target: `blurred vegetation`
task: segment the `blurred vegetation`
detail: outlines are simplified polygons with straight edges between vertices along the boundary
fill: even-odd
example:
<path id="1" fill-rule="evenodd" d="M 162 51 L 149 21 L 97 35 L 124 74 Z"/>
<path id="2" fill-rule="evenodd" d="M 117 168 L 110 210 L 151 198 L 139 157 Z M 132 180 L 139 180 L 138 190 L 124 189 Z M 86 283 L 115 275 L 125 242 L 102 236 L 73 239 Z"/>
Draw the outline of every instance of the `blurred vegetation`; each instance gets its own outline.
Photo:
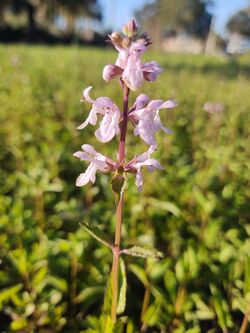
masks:
<path id="1" fill-rule="evenodd" d="M 126 197 L 125 221 L 123 231 L 124 246 L 133 245 L 160 248 L 165 258 L 158 261 L 124 257 L 128 276 L 126 332 L 153 332 L 169 333 L 238 332 L 250 309 L 250 246 L 249 205 L 250 153 L 249 136 L 250 98 L 249 89 L 250 55 L 231 60 L 200 56 L 155 55 L 149 53 L 148 58 L 157 60 L 165 69 L 156 84 L 146 83 L 143 91 L 153 98 L 175 98 L 180 106 L 174 110 L 161 112 L 162 122 L 173 130 L 173 135 L 158 134 L 159 147 L 157 156 L 166 170 L 144 174 L 144 187 L 141 194 L 137 194 L 133 177 L 129 176 L 129 187 Z M 93 333 L 102 332 L 102 304 L 112 256 L 108 249 L 95 241 L 78 224 L 83 221 L 97 225 L 109 235 L 113 236 L 115 204 L 110 186 L 111 176 L 97 175 L 96 185 L 75 188 L 75 178 L 87 167 L 71 155 L 84 143 L 90 143 L 98 150 L 115 158 L 118 140 L 104 146 L 95 140 L 92 126 L 81 132 L 74 128 L 86 118 L 90 106 L 86 103 L 80 105 L 81 90 L 88 85 L 94 85 L 93 96 L 111 96 L 121 107 L 121 91 L 117 82 L 105 83 L 100 76 L 104 65 L 113 61 L 114 53 L 97 49 L 29 47 L 19 46 L 1 47 L 0 80 L 0 322 L 1 332 L 82 332 Z M 132 135 L 128 135 L 128 156 L 146 151 L 146 146 Z M 204 102 L 210 102 L 211 111 L 206 112 L 203 108 Z M 223 109 L 213 110 L 214 102 L 223 104 Z M 131 104 L 136 96 L 131 95 Z"/>
<path id="2" fill-rule="evenodd" d="M 250 6 L 249 6 L 244 9 L 239 11 L 233 15 L 230 19 L 227 24 L 227 27 L 229 31 L 238 33 L 244 36 L 250 36 Z"/>
<path id="3" fill-rule="evenodd" d="M 212 14 L 208 11 L 208 6 L 213 4 L 213 0 L 193 0 L 189 1 L 183 0 L 154 0 L 147 4 L 136 12 L 138 20 L 142 26 L 144 31 L 148 31 L 153 38 L 159 45 L 163 37 L 182 33 L 186 33 L 203 39 L 207 38 L 211 26 Z"/>
<path id="4" fill-rule="evenodd" d="M 88 39 L 84 34 L 92 32 L 91 39 L 96 39 L 93 29 L 94 23 L 100 22 L 102 18 L 101 9 L 98 0 L 1 0 L 0 7 L 0 40 L 4 42 L 14 42 L 18 41 L 33 42 L 54 43 L 58 42 L 63 43 L 68 43 L 76 40 L 81 41 Z M 81 22 L 82 28 L 76 34 L 76 26 Z M 86 29 L 86 23 L 89 28 Z M 84 24 L 85 30 L 82 30 Z"/>

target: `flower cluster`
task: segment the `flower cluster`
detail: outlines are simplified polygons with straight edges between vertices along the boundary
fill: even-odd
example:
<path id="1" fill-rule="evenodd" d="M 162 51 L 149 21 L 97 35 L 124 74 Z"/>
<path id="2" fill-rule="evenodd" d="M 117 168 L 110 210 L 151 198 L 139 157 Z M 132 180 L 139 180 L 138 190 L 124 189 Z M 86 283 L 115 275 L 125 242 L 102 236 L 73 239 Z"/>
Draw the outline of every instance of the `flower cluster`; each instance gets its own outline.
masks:
<path id="1" fill-rule="evenodd" d="M 163 169 L 157 160 L 151 158 L 151 154 L 156 150 L 157 146 L 155 138 L 155 133 L 160 130 L 170 134 L 171 131 L 162 125 L 159 113 L 160 109 L 171 109 L 177 105 L 173 100 L 150 100 L 148 96 L 144 94 L 140 94 L 133 105 L 127 109 L 126 116 L 126 121 L 131 122 L 134 127 L 134 134 L 140 137 L 144 142 L 150 146 L 146 152 L 136 157 L 127 163 L 123 160 L 122 162 L 116 162 L 95 151 L 93 147 L 86 144 L 82 146 L 82 151 L 78 151 L 74 155 L 82 160 L 90 162 L 87 170 L 78 177 L 75 185 L 82 186 L 90 182 L 94 183 L 97 170 L 105 173 L 120 170 L 136 174 L 136 185 L 140 192 L 143 183 L 141 167 L 146 166 L 149 171 L 156 169 Z M 118 57 L 115 64 L 111 64 L 104 67 L 103 74 L 104 80 L 108 81 L 115 78 L 119 78 L 122 86 L 129 90 L 135 91 L 141 87 L 144 80 L 151 81 L 155 81 L 157 77 L 162 70 L 158 64 L 154 61 L 148 62 L 142 62 L 141 56 L 152 42 L 146 33 L 137 38 L 137 27 L 133 19 L 128 24 L 123 27 L 124 36 L 116 32 L 112 33 L 109 37 L 109 41 L 115 48 L 118 52 Z M 112 99 L 105 97 L 101 97 L 94 99 L 90 97 L 90 91 L 93 87 L 88 87 L 83 91 L 83 95 L 81 101 L 86 101 L 92 105 L 89 115 L 85 121 L 77 129 L 83 129 L 89 124 L 96 126 L 99 114 L 102 118 L 95 133 L 96 138 L 101 142 L 106 143 L 121 133 L 121 123 L 123 119 L 123 114 Z"/>
<path id="2" fill-rule="evenodd" d="M 135 91 L 141 87 L 144 79 L 150 81 L 155 81 L 157 77 L 162 71 L 160 67 L 155 61 L 142 63 L 140 56 L 146 51 L 147 47 L 152 42 L 146 34 L 141 35 L 136 41 L 128 37 L 122 38 L 120 34 L 115 32 L 109 36 L 111 42 L 119 53 L 115 64 L 105 66 L 103 72 L 103 76 L 104 80 L 108 81 L 117 77 L 121 78 L 121 79 L 127 86 L 130 90 Z"/>

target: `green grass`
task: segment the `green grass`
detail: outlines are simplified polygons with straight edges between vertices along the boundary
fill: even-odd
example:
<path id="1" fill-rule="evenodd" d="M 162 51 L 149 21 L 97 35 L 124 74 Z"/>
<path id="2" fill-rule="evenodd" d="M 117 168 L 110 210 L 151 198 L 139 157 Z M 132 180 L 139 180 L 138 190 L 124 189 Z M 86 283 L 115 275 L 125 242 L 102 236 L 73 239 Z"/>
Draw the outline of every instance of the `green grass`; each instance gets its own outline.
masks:
<path id="1" fill-rule="evenodd" d="M 124 246 L 136 244 L 150 248 L 157 247 L 164 253 L 164 259 L 157 262 L 125 257 L 128 274 L 128 284 L 126 314 L 128 318 L 127 333 L 139 332 L 139 321 L 146 281 L 150 284 L 151 293 L 149 306 L 144 319 L 148 327 L 147 332 L 190 333 L 238 332 L 245 313 L 250 309 L 250 247 L 249 206 L 250 152 L 249 135 L 250 101 L 250 54 L 235 60 L 205 56 L 156 54 L 152 52 L 146 58 L 157 60 L 165 70 L 156 83 L 145 83 L 142 91 L 154 99 L 176 98 L 179 106 L 175 110 L 161 111 L 162 123 L 174 131 L 172 135 L 158 134 L 159 149 L 156 155 L 165 169 L 151 174 L 145 172 L 143 193 L 137 194 L 133 177 L 129 175 L 129 187 L 126 197 L 125 219 L 123 233 Z M 110 176 L 97 175 L 97 184 L 79 189 L 75 187 L 75 178 L 87 167 L 71 155 L 85 143 L 90 143 L 98 150 L 115 158 L 118 140 L 105 145 L 98 143 L 93 134 L 95 129 L 90 126 L 82 132 L 75 129 L 86 117 L 90 108 L 87 103 L 79 104 L 82 89 L 93 84 L 93 97 L 110 96 L 120 107 L 122 94 L 118 82 L 105 83 L 102 79 L 102 68 L 115 60 L 115 51 L 90 48 L 30 47 L 21 46 L 0 46 L 0 298 L 0 327 L 3 332 L 70 332 L 101 332 L 101 312 L 103 297 L 112 258 L 109 251 L 90 237 L 78 224 L 83 220 L 97 225 L 109 235 L 113 235 L 115 205 L 110 186 Z M 129 127 L 127 152 L 130 157 L 147 149 L 146 145 L 133 136 Z M 224 110 L 216 115 L 205 112 L 202 105 L 208 101 L 224 103 Z M 132 93 L 131 104 L 136 95 Z"/>

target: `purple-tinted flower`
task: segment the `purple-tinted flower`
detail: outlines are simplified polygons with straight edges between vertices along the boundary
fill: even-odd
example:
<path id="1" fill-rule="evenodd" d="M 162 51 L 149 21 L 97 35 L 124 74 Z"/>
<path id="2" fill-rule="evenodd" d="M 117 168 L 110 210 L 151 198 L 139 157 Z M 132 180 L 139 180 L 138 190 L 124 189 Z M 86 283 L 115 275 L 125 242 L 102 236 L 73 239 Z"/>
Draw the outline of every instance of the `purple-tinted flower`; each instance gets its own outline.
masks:
<path id="1" fill-rule="evenodd" d="M 156 169 L 163 169 L 163 168 L 157 160 L 150 157 L 150 156 L 156 149 L 156 145 L 152 145 L 154 146 L 150 146 L 148 150 L 144 153 L 136 157 L 127 164 L 124 168 L 126 172 L 129 172 L 136 173 L 136 177 L 135 181 L 138 191 L 140 192 L 142 188 L 143 183 L 142 172 L 141 167 L 146 166 L 148 170 L 148 171 L 152 172 Z"/>
<path id="2" fill-rule="evenodd" d="M 121 77 L 121 76 L 123 72 L 122 68 L 118 66 L 114 65 L 108 65 L 104 67 L 103 74 L 103 78 L 106 82 L 107 81 L 111 80 L 117 77 Z"/>
<path id="3" fill-rule="evenodd" d="M 141 60 L 140 61 L 139 55 L 135 54 L 131 54 L 128 58 L 127 63 L 125 67 L 122 75 L 122 79 L 127 86 L 128 87 L 133 91 L 135 91 L 141 87 L 143 83 L 144 79 Z"/>
<path id="4" fill-rule="evenodd" d="M 92 108 L 87 118 L 81 125 L 76 128 L 79 129 L 84 129 L 89 123 L 92 125 L 96 125 L 97 121 L 97 114 L 100 114 L 104 117 L 100 123 L 99 129 L 96 130 L 95 134 L 98 140 L 102 142 L 107 142 L 111 140 L 114 136 L 119 134 L 120 132 L 119 124 L 121 115 L 119 109 L 111 99 L 107 97 L 100 97 L 94 100 L 89 96 L 89 93 L 92 88 L 93 87 L 89 87 L 84 90 L 83 95 L 82 101 L 85 100 L 92 104 Z"/>
<path id="5" fill-rule="evenodd" d="M 155 132 L 161 129 L 167 133 L 171 133 L 171 131 L 162 125 L 159 114 L 159 110 L 164 108 L 168 109 L 172 108 L 176 106 L 176 102 L 172 100 L 163 101 L 161 100 L 153 100 L 149 102 L 149 98 L 143 94 L 138 96 L 135 103 L 130 110 L 129 114 L 129 118 L 135 125 L 134 134 L 140 136 L 147 144 L 152 145 L 156 145 L 155 136 Z"/>
<path id="6" fill-rule="evenodd" d="M 141 87 L 143 83 L 144 79 L 148 81 L 155 81 L 157 77 L 162 71 L 160 67 L 155 61 L 142 63 L 140 56 L 144 53 L 148 46 L 151 42 L 147 34 L 143 34 L 138 40 L 132 42 L 132 38 L 127 38 L 122 39 L 121 35 L 117 33 L 114 33 L 109 36 L 112 43 L 119 53 L 115 65 L 108 65 L 104 67 L 103 74 L 103 79 L 108 81 L 117 77 L 120 77 L 130 90 L 135 91 Z M 134 29 L 132 25 L 136 23 L 131 22 L 127 25 L 131 27 L 125 29 Z"/>
<path id="7" fill-rule="evenodd" d="M 97 152 L 96 151 L 92 146 L 88 144 L 86 144 L 82 145 L 82 151 L 78 151 L 72 155 L 76 157 L 77 157 L 81 160 L 90 161 L 90 163 L 88 167 L 85 172 L 80 174 L 77 179 L 76 182 L 76 186 L 83 186 L 90 182 L 94 183 L 96 179 L 96 171 L 100 171 L 104 173 L 111 172 L 117 169 L 118 165 L 117 163 L 101 154 Z"/>
<path id="8" fill-rule="evenodd" d="M 152 81 L 150 82 L 156 81 L 158 75 L 163 71 L 162 69 L 157 62 L 153 61 L 149 62 L 147 62 L 143 64 L 142 69 L 144 77 L 147 81 Z"/>

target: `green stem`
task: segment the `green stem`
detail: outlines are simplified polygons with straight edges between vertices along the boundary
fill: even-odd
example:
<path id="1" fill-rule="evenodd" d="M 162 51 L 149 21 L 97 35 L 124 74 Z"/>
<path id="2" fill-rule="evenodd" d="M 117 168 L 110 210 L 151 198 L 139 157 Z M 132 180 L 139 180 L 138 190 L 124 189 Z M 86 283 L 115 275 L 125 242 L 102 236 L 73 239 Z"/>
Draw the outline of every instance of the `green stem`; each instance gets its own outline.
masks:
<path id="1" fill-rule="evenodd" d="M 112 276 L 112 298 L 111 317 L 113 322 L 115 323 L 116 319 L 116 314 L 118 299 L 118 292 L 119 284 L 118 286 L 119 274 L 119 262 L 120 248 L 121 236 L 122 222 L 123 200 L 123 193 L 122 193 L 117 207 L 116 218 L 115 243 L 113 247 L 113 255 Z"/>
<path id="2" fill-rule="evenodd" d="M 123 210 L 124 194 L 125 193 L 121 192 L 118 204 L 117 203 L 116 216 L 115 239 L 113 247 L 113 252 L 112 277 L 112 297 L 111 314 L 112 322 L 115 323 L 116 321 L 116 315 L 118 299 L 119 279 L 119 266 L 120 246 L 121 242 L 122 220 Z M 123 111 L 123 115 L 121 125 L 121 133 L 119 145 L 119 163 L 122 167 L 125 157 L 125 144 L 127 127 L 128 117 L 128 103 L 129 91 L 128 87 L 124 84 Z"/>
<path id="3" fill-rule="evenodd" d="M 146 332 L 147 328 L 147 324 L 144 321 L 144 316 L 148 308 L 150 300 L 150 286 L 149 284 L 146 288 L 144 296 L 143 304 L 141 314 L 141 320 L 142 324 L 141 328 L 141 332 Z"/>

